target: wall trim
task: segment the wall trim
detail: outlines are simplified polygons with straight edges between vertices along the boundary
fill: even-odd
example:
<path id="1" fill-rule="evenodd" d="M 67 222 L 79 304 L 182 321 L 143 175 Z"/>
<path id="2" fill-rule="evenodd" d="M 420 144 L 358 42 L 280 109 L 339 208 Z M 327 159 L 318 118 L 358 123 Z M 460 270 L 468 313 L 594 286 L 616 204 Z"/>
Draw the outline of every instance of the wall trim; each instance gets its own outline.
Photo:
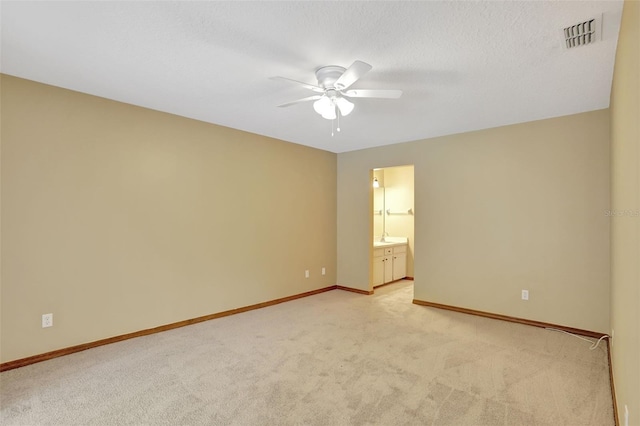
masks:
<path id="1" fill-rule="evenodd" d="M 77 345 L 7 362 L 0 364 L 0 372 L 22 367 L 36 363 L 82 351 L 101 346 L 143 336 L 149 335 L 214 319 L 228 316 L 266 307 L 318 294 L 339 288 L 339 286 L 334 285 L 290 296 L 256 304 L 207 315 L 160 326 L 120 335 L 87 343 Z"/>
<path id="2" fill-rule="evenodd" d="M 610 384 L 613 402 L 613 406 L 614 422 L 615 426 L 620 426 L 618 411 L 616 393 L 615 394 L 614 377 L 612 363 L 611 349 L 612 347 L 609 339 L 606 339 L 608 356 L 609 372 Z"/>
<path id="3" fill-rule="evenodd" d="M 336 289 L 353 292 L 360 294 L 367 295 L 371 295 L 375 292 L 372 290 L 368 290 L 370 291 L 347 287 L 339 285 L 335 285 Z"/>
<path id="4" fill-rule="evenodd" d="M 504 315 L 470 309 L 454 306 L 425 301 L 417 299 L 413 299 L 413 303 L 419 305 L 458 312 L 468 314 L 517 323 L 543 328 L 554 328 L 568 332 L 598 339 L 607 335 L 604 333 L 597 332 L 570 327 L 549 323 Z"/>

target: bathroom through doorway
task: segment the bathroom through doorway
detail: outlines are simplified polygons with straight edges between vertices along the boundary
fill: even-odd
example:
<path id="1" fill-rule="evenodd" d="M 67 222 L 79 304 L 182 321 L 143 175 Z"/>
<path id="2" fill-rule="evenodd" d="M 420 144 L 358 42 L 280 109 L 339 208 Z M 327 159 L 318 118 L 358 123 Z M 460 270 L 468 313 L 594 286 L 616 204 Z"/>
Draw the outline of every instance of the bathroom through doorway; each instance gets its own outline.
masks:
<path id="1" fill-rule="evenodd" d="M 372 289 L 404 279 L 413 280 L 414 276 L 414 169 L 414 165 L 399 166 L 373 169 L 373 217 L 371 233 L 373 237 L 372 264 L 370 281 Z"/>

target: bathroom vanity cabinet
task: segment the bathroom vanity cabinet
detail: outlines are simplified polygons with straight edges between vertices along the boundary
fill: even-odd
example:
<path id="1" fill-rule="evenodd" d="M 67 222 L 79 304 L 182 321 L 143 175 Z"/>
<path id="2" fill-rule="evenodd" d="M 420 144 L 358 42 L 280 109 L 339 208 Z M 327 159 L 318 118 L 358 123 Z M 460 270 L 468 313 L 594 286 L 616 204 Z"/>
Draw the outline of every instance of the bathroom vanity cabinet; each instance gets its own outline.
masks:
<path id="1" fill-rule="evenodd" d="M 386 244 L 382 246 L 374 246 L 373 271 L 373 287 L 377 286 L 401 279 L 405 278 L 407 273 L 407 243 L 398 243 L 396 244 Z"/>

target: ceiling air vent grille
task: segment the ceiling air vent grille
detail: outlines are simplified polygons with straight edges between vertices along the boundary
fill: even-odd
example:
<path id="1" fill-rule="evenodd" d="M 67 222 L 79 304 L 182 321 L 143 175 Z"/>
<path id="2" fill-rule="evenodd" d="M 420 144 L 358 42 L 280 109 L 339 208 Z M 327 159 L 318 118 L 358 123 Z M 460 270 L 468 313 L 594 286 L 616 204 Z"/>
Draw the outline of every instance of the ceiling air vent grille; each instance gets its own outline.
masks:
<path id="1" fill-rule="evenodd" d="M 592 43 L 596 41 L 596 19 L 592 19 L 587 21 L 564 28 L 565 44 L 566 48 L 573 48 Z"/>

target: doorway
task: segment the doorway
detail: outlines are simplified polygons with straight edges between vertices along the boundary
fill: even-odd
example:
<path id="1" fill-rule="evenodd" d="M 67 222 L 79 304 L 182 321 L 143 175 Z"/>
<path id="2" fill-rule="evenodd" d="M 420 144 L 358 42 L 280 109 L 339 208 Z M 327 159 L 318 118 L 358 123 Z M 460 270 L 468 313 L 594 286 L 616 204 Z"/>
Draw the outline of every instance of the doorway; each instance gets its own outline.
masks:
<path id="1" fill-rule="evenodd" d="M 373 247 L 371 260 L 370 288 L 375 288 L 405 279 L 414 280 L 414 166 L 410 165 L 372 169 L 373 180 L 373 216 L 371 233 L 374 247 Z"/>

